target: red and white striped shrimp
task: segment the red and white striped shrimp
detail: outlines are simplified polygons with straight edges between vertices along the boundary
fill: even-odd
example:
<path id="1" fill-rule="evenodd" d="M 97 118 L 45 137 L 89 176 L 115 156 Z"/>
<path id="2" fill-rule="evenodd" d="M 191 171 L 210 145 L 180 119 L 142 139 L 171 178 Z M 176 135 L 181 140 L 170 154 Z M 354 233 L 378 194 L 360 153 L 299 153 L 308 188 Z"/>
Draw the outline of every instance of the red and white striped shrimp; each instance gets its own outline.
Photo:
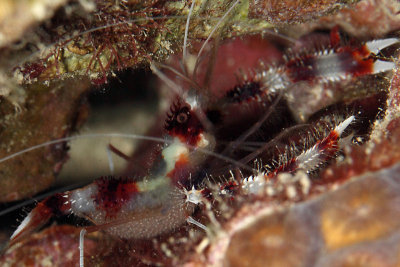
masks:
<path id="1" fill-rule="evenodd" d="M 196 206 L 203 203 L 209 204 L 215 196 L 215 190 L 207 188 L 207 175 L 222 176 L 239 170 L 240 175 L 232 174 L 232 180 L 226 181 L 222 178 L 215 181 L 218 195 L 228 195 L 231 200 L 235 200 L 235 192 L 250 195 L 263 193 L 265 183 L 275 178 L 281 173 L 294 173 L 301 170 L 309 174 L 316 172 L 330 160 L 338 155 L 345 145 L 341 145 L 342 138 L 347 131 L 351 134 L 354 129 L 350 126 L 361 119 L 357 110 L 344 114 L 338 121 L 331 112 L 325 127 L 321 127 L 317 122 L 306 119 L 307 125 L 301 132 L 304 136 L 298 137 L 298 126 L 294 119 L 289 122 L 289 126 L 276 125 L 267 120 L 272 116 L 270 110 L 276 113 L 279 108 L 291 113 L 288 108 L 282 107 L 287 102 L 288 90 L 303 81 L 311 85 L 322 84 L 327 86 L 363 76 L 387 72 L 394 68 L 394 62 L 379 59 L 375 56 L 383 49 L 399 42 L 395 37 L 362 43 L 357 45 L 351 44 L 345 45 L 332 41 L 332 46 L 322 50 L 297 56 L 289 56 L 285 62 L 276 64 L 270 67 L 262 66 L 249 71 L 244 78 L 220 97 L 207 97 L 208 92 L 201 92 L 202 87 L 194 78 L 198 63 L 196 63 L 192 75 L 186 75 L 187 69 L 178 74 L 195 87 L 183 91 L 179 85 L 159 71 L 156 63 L 152 65 L 153 71 L 166 83 L 175 88 L 181 96 L 172 104 L 164 124 L 164 137 L 166 141 L 145 177 L 138 179 L 103 177 L 82 188 L 51 196 L 39 203 L 26 217 L 11 237 L 11 244 L 16 243 L 42 226 L 54 215 L 71 214 L 87 219 L 96 225 L 88 230 L 101 229 L 113 236 L 125 239 L 150 239 L 161 234 L 172 232 L 186 222 L 193 223 L 203 228 L 208 228 L 191 217 Z M 285 130 L 292 138 L 281 146 L 275 137 Z M 268 154 L 271 147 L 276 147 L 279 152 L 278 159 Z M 250 123 L 251 127 L 247 127 L 246 114 L 254 115 Z M 248 107 L 253 105 L 261 108 L 261 115 Z M 275 126 L 277 132 L 271 134 L 267 128 Z M 186 34 L 183 51 L 184 62 L 186 55 Z M 198 61 L 205 46 L 201 46 Z M 229 132 L 231 139 L 224 139 Z M 255 164 L 262 165 L 257 168 L 253 168 Z M 205 191 L 213 191 L 211 196 Z M 233 4 L 226 14 L 233 9 Z M 235 115 L 240 119 L 235 121 Z"/>

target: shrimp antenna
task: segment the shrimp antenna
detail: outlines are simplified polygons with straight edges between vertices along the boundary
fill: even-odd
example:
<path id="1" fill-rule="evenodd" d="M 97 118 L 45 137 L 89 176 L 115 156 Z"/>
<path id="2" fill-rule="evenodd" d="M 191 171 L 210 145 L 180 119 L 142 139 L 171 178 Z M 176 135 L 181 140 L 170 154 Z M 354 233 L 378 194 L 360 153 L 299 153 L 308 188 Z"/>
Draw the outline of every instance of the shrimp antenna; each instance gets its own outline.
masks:
<path id="1" fill-rule="evenodd" d="M 309 124 L 300 124 L 284 129 L 282 132 L 271 140 L 266 143 L 261 147 L 256 150 L 252 153 L 241 159 L 240 162 L 244 164 L 248 163 L 250 161 L 255 158 L 268 148 L 274 146 L 277 142 L 277 141 L 290 132 L 295 130 L 299 130 L 301 129 L 309 126 Z"/>
<path id="2" fill-rule="evenodd" d="M 260 128 L 263 123 L 267 120 L 275 109 L 282 97 L 283 93 L 279 92 L 278 96 L 276 98 L 273 102 L 272 105 L 269 106 L 268 111 L 264 114 L 262 118 L 255 123 L 233 142 L 221 153 L 223 154 L 228 154 L 235 150 L 238 146 L 239 146 L 252 134 L 258 129 Z"/>
<path id="3" fill-rule="evenodd" d="M 187 71 L 184 63 L 186 62 L 187 52 L 187 44 L 189 27 L 190 23 L 190 19 L 193 11 L 195 0 L 192 0 L 191 7 L 190 5 L 189 13 L 187 17 L 186 23 L 184 36 L 183 51 L 182 62 L 181 60 L 182 69 L 185 74 L 187 74 Z"/>
<path id="4" fill-rule="evenodd" d="M 186 74 L 183 74 L 178 71 L 174 68 L 165 64 L 161 63 L 157 63 L 159 66 L 165 69 L 169 70 L 179 77 L 183 79 L 183 80 L 187 82 L 191 85 L 198 90 L 200 90 L 201 87 L 193 80 L 189 79 Z M 171 83 L 173 83 L 172 80 Z M 176 86 L 178 86 L 177 84 Z M 157 76 L 157 73 L 156 74 Z"/>
<path id="5" fill-rule="evenodd" d="M 34 58 L 38 55 L 44 53 L 48 49 L 50 49 L 58 44 L 62 44 L 71 41 L 75 38 L 91 33 L 105 29 L 121 25 L 144 21 L 151 19 L 153 20 L 174 19 L 184 19 L 188 17 L 181 15 L 164 15 L 166 16 L 149 17 L 145 17 L 127 20 L 114 23 L 110 23 L 105 25 L 100 26 L 91 28 L 87 30 L 71 34 L 71 35 L 60 39 L 56 42 L 50 43 L 50 44 L 40 48 L 29 56 L 24 59 L 24 62 L 28 62 Z M 216 18 L 210 17 L 206 17 L 202 17 L 198 17 L 201 19 L 207 20 L 216 20 Z M 16 64 L 21 64 L 20 62 Z"/>
<path id="6" fill-rule="evenodd" d="M 16 157 L 28 152 L 44 147 L 51 145 L 56 144 L 63 142 L 72 141 L 78 139 L 88 138 L 107 137 L 112 137 L 131 138 L 135 139 L 151 141 L 163 143 L 168 143 L 168 141 L 162 138 L 147 136 L 131 134 L 115 133 L 96 133 L 94 134 L 90 134 L 74 136 L 67 137 L 54 140 L 35 145 L 12 154 L 7 156 L 0 159 L 0 163 L 4 162 L 8 160 Z"/>
<path id="7" fill-rule="evenodd" d="M 238 0 L 234 2 L 234 3 L 220 19 L 214 27 L 210 33 L 206 40 L 203 44 L 198 53 L 193 74 L 194 78 L 197 71 L 199 59 L 202 53 L 210 39 L 213 35 L 220 25 L 228 15 L 236 6 L 236 5 L 240 3 L 240 0 Z"/>
<path id="8" fill-rule="evenodd" d="M 0 159 L 0 163 L 4 162 L 28 152 L 51 145 L 56 144 L 63 142 L 71 141 L 83 138 L 93 138 L 110 137 L 114 137 L 134 139 L 164 143 L 170 144 L 172 141 L 167 139 L 149 136 L 138 135 L 134 134 L 114 133 L 93 133 L 95 134 L 90 134 L 74 136 L 67 137 L 54 140 L 35 145 L 12 154 L 7 156 Z M 205 154 L 221 159 L 236 165 L 243 168 L 249 169 L 249 167 L 242 163 L 233 159 L 217 153 L 210 151 L 206 149 L 196 147 L 189 145 L 185 145 L 188 147 L 200 151 Z"/>
<path id="9" fill-rule="evenodd" d="M 184 92 L 181 87 L 169 78 L 163 73 L 159 70 L 153 62 L 150 63 L 150 68 L 154 74 L 168 86 L 175 94 L 180 95 L 184 95 Z"/>
<path id="10" fill-rule="evenodd" d="M 190 97 L 190 100 L 188 94 L 189 93 L 184 92 L 181 87 L 170 79 L 157 68 L 154 63 L 151 63 L 150 67 L 153 72 L 164 82 L 165 82 L 167 86 L 173 90 L 176 94 L 180 96 L 188 102 L 192 107 L 198 105 L 198 99 Z M 211 123 L 207 118 L 205 114 L 201 110 L 197 109 L 195 109 L 196 115 L 198 115 L 199 119 L 206 129 L 212 129 Z"/>

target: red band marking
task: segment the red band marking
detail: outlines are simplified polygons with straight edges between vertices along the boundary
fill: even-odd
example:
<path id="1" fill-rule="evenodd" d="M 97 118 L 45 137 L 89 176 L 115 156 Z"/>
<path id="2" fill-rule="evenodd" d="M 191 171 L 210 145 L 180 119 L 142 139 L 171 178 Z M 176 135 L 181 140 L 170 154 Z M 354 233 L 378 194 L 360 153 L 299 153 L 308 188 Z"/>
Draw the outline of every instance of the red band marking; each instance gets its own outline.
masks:
<path id="1" fill-rule="evenodd" d="M 182 181 L 186 181 L 188 179 L 189 163 L 189 159 L 187 155 L 185 154 L 180 154 L 178 159 L 175 164 L 174 169 L 170 171 L 167 175 L 172 181 L 173 183 L 177 185 L 178 184 Z"/>
<path id="2" fill-rule="evenodd" d="M 135 182 L 128 180 L 118 179 L 111 177 L 113 178 L 101 178 L 95 181 L 98 187 L 98 193 L 93 197 L 98 209 L 106 211 L 106 217 L 116 217 L 122 206 L 127 202 L 134 196 L 139 192 L 137 185 Z"/>

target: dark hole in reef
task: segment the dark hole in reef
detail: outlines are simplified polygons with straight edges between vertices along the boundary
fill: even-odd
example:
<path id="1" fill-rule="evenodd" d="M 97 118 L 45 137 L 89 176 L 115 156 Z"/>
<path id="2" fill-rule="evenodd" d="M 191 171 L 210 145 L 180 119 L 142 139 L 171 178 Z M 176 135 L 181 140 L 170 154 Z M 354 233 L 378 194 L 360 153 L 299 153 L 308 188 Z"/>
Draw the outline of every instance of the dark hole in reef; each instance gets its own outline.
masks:
<path id="1" fill-rule="evenodd" d="M 158 98 L 158 94 L 154 89 L 156 85 L 155 84 L 156 79 L 150 70 L 142 69 L 127 69 L 127 70 L 117 73 L 116 77 L 109 79 L 107 84 L 105 84 L 100 87 L 96 86 L 88 96 L 88 101 L 93 109 L 100 108 L 106 106 L 113 106 L 125 103 L 146 102 L 156 102 Z"/>
<path id="2" fill-rule="evenodd" d="M 148 135 L 147 129 L 152 126 L 154 119 L 159 113 L 158 108 L 159 98 L 155 82 L 158 79 L 147 69 L 129 69 L 116 73 L 116 77 L 109 78 L 108 82 L 101 86 L 94 85 L 86 97 L 90 107 L 89 115 L 87 121 L 78 134 L 103 133 L 115 133 Z M 88 138 L 71 142 L 70 158 L 63 168 L 58 180 L 59 185 L 70 184 L 72 180 L 79 182 L 85 180 L 92 181 L 97 178 L 112 174 L 108 165 L 107 150 L 109 143 L 130 157 L 133 144 L 137 140 L 126 138 L 106 138 Z M 116 169 L 115 174 L 117 175 L 122 173 L 124 166 L 129 165 L 126 161 L 114 153 L 111 153 Z"/>

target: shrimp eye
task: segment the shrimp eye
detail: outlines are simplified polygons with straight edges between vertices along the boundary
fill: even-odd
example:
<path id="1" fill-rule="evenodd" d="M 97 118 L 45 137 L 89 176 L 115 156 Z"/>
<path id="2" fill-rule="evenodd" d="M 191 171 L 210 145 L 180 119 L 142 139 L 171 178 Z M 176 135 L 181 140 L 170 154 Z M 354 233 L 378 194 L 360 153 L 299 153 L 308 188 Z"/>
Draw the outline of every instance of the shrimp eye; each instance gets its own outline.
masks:
<path id="1" fill-rule="evenodd" d="M 168 134 L 174 137 L 179 137 L 181 141 L 191 145 L 196 145 L 199 140 L 200 136 L 199 134 L 203 132 L 203 127 L 201 123 L 197 117 L 195 112 L 190 108 L 192 107 L 186 104 L 178 103 L 172 106 L 170 111 L 167 115 L 167 118 L 164 127 Z"/>
<path id="2" fill-rule="evenodd" d="M 178 114 L 176 118 L 177 122 L 181 124 L 186 123 L 188 119 L 188 115 L 187 112 L 182 112 Z"/>

